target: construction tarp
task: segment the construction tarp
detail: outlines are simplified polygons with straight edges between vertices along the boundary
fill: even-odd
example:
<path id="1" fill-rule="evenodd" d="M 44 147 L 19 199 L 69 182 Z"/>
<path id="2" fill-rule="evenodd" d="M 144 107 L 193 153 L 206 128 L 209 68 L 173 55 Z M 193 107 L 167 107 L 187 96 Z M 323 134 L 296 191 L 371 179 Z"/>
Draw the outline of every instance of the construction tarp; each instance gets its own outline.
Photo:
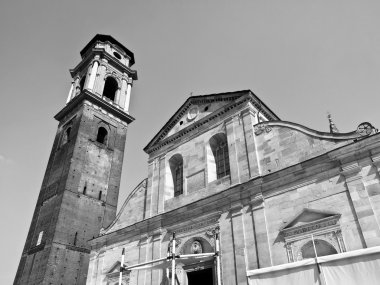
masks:
<path id="1" fill-rule="evenodd" d="M 367 249 L 357 250 L 339 254 L 320 257 L 312 259 L 308 259 L 298 262 L 291 263 L 260 269 L 247 271 L 247 275 L 250 285 L 272 285 L 276 284 L 287 285 L 306 285 L 310 284 L 331 285 L 352 285 L 357 284 L 374 285 L 380 284 L 380 246 Z"/>

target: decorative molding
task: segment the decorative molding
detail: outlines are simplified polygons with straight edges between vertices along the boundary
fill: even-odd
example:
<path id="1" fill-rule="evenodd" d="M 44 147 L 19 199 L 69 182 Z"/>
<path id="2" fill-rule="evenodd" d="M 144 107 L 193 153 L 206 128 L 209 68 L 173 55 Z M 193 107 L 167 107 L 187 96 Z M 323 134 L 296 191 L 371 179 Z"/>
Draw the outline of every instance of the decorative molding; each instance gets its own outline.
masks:
<path id="1" fill-rule="evenodd" d="M 254 132 L 256 136 L 258 136 L 265 132 L 268 133 L 273 129 L 268 126 L 269 125 L 259 123 L 259 124 L 254 125 Z"/>
<path id="2" fill-rule="evenodd" d="M 355 162 L 342 165 L 341 168 L 341 174 L 345 176 L 351 176 L 351 175 L 359 173 L 361 171 L 361 167 L 359 166 L 358 162 L 355 161 Z"/>
<path id="3" fill-rule="evenodd" d="M 251 201 L 250 202 L 252 211 L 263 208 L 264 206 L 264 198 L 262 194 L 261 193 L 255 196 L 251 197 Z"/>
<path id="4" fill-rule="evenodd" d="M 303 259 L 303 247 L 309 242 L 314 240 L 316 243 L 322 240 L 335 249 L 337 253 L 346 251 L 339 224 L 339 220 L 342 214 L 334 214 L 331 212 L 325 212 L 317 210 L 305 209 L 289 222 L 288 225 L 290 225 L 298 220 L 302 216 L 310 212 L 315 214 L 319 213 L 322 215 L 329 215 L 328 217 L 316 220 L 300 225 L 287 228 L 287 226 L 280 230 L 280 234 L 284 239 L 284 246 L 286 250 L 289 262 L 295 262 Z"/>
<path id="5" fill-rule="evenodd" d="M 219 217 L 215 217 L 215 218 L 210 219 L 200 222 L 196 223 L 180 228 L 177 230 L 175 230 L 176 234 L 182 234 L 188 232 L 189 232 L 203 228 L 205 228 L 209 226 L 210 225 L 214 225 L 218 223 L 219 219 Z M 174 231 L 169 231 L 172 232 Z"/>
<path id="6" fill-rule="evenodd" d="M 327 228 L 330 228 L 337 225 L 341 215 L 339 214 L 338 214 L 333 216 L 318 220 L 305 224 L 299 226 L 293 227 L 288 228 L 281 231 L 286 240 L 287 237 L 294 237 L 300 235 L 310 234 L 319 230 Z"/>
<path id="7" fill-rule="evenodd" d="M 242 210 L 243 206 L 244 205 L 240 202 L 233 202 L 230 206 L 229 212 L 230 210 L 231 215 L 235 216 L 243 213 L 240 211 Z"/>

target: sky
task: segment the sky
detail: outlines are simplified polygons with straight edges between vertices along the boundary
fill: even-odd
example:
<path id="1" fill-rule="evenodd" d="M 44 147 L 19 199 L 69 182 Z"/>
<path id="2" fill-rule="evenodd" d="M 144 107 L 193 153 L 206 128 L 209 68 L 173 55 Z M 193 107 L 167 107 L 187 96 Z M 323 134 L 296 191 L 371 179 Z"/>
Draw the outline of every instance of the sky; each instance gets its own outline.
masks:
<path id="1" fill-rule="evenodd" d="M 326 0 L 285 0 L 214 1 L 210 0 L 110 1 L 47 1 L 0 0 L 0 61 L 3 65 L 0 69 L 0 155 L 1 233 L 0 284 L 12 284 L 19 262 L 42 181 L 58 123 L 53 117 L 65 104 L 71 81 L 69 70 L 80 62 L 80 50 L 98 33 L 111 35 L 134 53 L 139 79 L 133 85 L 130 112 L 136 119 L 128 129 L 119 202 L 119 208 L 130 191 L 147 176 L 147 155 L 142 150 L 147 144 L 189 96 L 250 89 L 268 105 L 283 120 L 298 123 L 319 131 L 328 131 L 327 111 L 331 113 L 335 123 L 341 132 L 353 132 L 361 122 L 367 121 L 380 128 L 379 104 L 380 84 L 380 1 Z"/>

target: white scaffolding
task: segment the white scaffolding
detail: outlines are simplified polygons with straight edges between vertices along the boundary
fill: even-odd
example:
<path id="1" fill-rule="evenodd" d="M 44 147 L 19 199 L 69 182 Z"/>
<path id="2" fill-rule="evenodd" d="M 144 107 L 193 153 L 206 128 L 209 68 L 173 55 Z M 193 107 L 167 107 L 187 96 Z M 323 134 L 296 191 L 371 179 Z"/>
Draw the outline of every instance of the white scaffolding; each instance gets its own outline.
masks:
<path id="1" fill-rule="evenodd" d="M 173 232 L 171 242 L 171 246 L 168 251 L 167 257 L 153 260 L 142 263 L 137 264 L 130 266 L 124 266 L 125 256 L 125 250 L 123 247 L 121 258 L 121 263 L 119 277 L 119 285 L 122 285 L 122 279 L 124 271 L 136 270 L 151 269 L 167 269 L 171 266 L 172 277 L 171 280 L 171 285 L 175 285 L 175 271 L 176 261 L 199 262 L 211 259 L 216 259 L 216 265 L 217 285 L 221 285 L 221 274 L 220 251 L 219 232 L 219 228 L 216 228 L 215 233 L 215 251 L 210 253 L 189 254 L 179 255 L 175 254 L 176 245 L 175 232 Z"/>

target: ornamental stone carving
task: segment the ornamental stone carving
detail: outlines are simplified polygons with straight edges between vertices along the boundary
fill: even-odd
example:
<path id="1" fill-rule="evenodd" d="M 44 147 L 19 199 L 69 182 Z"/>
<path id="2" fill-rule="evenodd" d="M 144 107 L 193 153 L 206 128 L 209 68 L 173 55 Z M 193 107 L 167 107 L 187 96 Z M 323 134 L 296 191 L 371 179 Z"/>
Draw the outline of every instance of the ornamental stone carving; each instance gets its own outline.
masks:
<path id="1" fill-rule="evenodd" d="M 194 254 L 199 254 L 203 252 L 201 243 L 198 241 L 196 240 L 192 243 L 191 248 L 191 253 Z"/>
<path id="2" fill-rule="evenodd" d="M 272 129 L 268 126 L 264 124 L 259 124 L 254 126 L 254 132 L 256 136 L 260 135 L 265 131 L 267 133 L 269 133 Z"/>
<path id="3" fill-rule="evenodd" d="M 330 253 L 324 253 L 324 255 L 342 252 L 346 251 L 343 240 L 341 230 L 339 224 L 340 214 L 328 211 L 324 211 L 309 209 L 304 209 L 297 215 L 280 230 L 280 232 L 285 242 L 285 249 L 286 249 L 289 262 L 299 261 L 310 256 L 304 252 L 308 250 L 310 254 L 310 246 L 306 247 L 310 243 L 314 244 L 312 252 L 317 251 L 319 245 L 330 249 Z"/>

